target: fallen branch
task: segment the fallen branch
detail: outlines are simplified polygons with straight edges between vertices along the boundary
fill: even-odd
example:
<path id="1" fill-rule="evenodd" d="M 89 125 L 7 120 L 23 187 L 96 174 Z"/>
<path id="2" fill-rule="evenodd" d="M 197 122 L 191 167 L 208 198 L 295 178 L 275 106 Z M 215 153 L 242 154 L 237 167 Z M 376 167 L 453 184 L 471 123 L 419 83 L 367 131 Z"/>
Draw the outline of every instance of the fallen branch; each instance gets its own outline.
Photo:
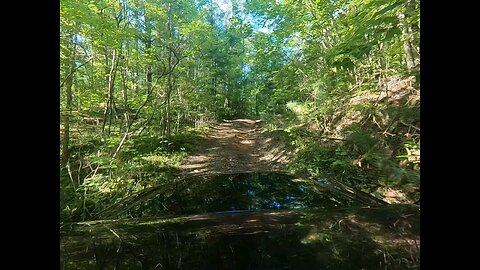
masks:
<path id="1" fill-rule="evenodd" d="M 410 124 L 408 124 L 402 121 L 399 121 L 400 123 L 404 125 L 412 128 L 418 131 L 420 131 L 420 128 L 417 127 Z"/>
<path id="2" fill-rule="evenodd" d="M 323 136 L 319 136 L 321 137 L 317 137 L 321 139 L 335 140 L 342 141 L 346 141 L 346 139 L 341 138 L 329 137 Z"/>
<path id="3" fill-rule="evenodd" d="M 124 135 L 115 152 L 113 155 L 110 163 L 111 166 L 116 156 L 119 152 L 123 144 L 128 136 L 129 132 L 128 130 L 127 130 Z"/>
<path id="4" fill-rule="evenodd" d="M 380 130 L 384 129 L 378 124 L 378 122 L 376 120 L 375 116 L 372 116 L 372 118 L 373 122 L 377 125 Z M 387 129 L 388 131 L 388 128 Z"/>

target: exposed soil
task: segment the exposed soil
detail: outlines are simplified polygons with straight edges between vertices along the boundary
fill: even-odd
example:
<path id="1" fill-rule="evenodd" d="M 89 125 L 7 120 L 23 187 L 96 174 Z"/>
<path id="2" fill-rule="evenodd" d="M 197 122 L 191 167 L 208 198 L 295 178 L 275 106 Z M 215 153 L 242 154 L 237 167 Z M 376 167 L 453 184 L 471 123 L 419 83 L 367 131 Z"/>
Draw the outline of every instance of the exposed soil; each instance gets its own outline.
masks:
<path id="1" fill-rule="evenodd" d="M 196 144 L 194 154 L 188 157 L 180 167 L 185 174 L 204 174 L 227 173 L 254 172 L 267 171 L 285 171 L 290 155 L 283 145 L 274 142 L 275 140 L 269 136 L 266 130 L 262 128 L 262 122 L 258 120 L 240 119 L 226 121 L 213 127 L 207 132 L 203 139 Z"/>

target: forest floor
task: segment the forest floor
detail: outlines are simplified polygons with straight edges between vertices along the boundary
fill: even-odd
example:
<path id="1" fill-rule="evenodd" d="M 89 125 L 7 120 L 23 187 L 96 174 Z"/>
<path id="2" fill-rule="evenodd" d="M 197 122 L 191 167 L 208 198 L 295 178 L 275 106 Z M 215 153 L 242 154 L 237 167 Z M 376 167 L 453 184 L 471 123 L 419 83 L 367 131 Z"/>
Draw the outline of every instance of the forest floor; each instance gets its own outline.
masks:
<path id="1" fill-rule="evenodd" d="M 266 129 L 262 128 L 262 122 L 258 120 L 240 119 L 234 120 L 226 120 L 222 123 L 213 126 L 201 139 L 194 143 L 194 150 L 192 155 L 187 158 L 180 167 L 184 174 L 192 175 L 205 174 L 228 173 L 254 172 L 271 171 L 286 171 L 286 167 L 291 157 L 291 153 L 288 152 L 283 145 L 276 143 L 275 139 L 268 135 Z"/>

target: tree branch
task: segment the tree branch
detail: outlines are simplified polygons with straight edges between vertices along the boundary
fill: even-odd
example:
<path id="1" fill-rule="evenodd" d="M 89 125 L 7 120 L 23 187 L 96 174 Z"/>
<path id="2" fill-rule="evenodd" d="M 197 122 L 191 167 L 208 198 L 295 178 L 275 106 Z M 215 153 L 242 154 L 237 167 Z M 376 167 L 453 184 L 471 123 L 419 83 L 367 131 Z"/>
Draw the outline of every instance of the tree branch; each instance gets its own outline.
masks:
<path id="1" fill-rule="evenodd" d="M 93 59 L 93 56 L 91 56 L 87 61 L 75 68 L 67 75 L 61 83 L 60 86 L 60 88 L 63 87 L 64 83 L 68 80 L 68 78 L 74 74 L 74 72 L 80 68 L 85 65 Z"/>

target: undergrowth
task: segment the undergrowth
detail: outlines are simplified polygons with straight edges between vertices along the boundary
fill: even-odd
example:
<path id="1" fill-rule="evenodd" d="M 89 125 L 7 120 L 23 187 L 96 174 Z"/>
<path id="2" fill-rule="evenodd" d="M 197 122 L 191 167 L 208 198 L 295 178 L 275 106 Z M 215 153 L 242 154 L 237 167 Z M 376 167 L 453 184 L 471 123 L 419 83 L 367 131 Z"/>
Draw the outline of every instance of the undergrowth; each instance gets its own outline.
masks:
<path id="1" fill-rule="evenodd" d="M 191 129 L 173 136 L 169 139 L 153 133 L 146 133 L 139 137 L 130 138 L 123 146 L 119 155 L 112 160 L 111 155 L 118 144 L 119 139 L 99 140 L 93 140 L 73 148 L 77 150 L 70 160 L 67 167 L 61 171 L 61 191 L 60 212 L 62 221 L 78 221 L 91 219 L 97 212 L 114 203 L 140 190 L 157 185 L 176 176 L 179 170 L 179 165 L 192 149 L 194 141 L 200 137 L 201 130 Z"/>
<path id="2" fill-rule="evenodd" d="M 401 161 L 404 160 L 402 155 L 390 157 L 388 152 L 373 139 L 366 134 L 351 137 L 345 141 L 335 141 L 323 140 L 311 133 L 306 132 L 304 128 L 289 128 L 283 131 L 288 134 L 286 142 L 294 153 L 293 161 L 289 163 L 288 168 L 293 174 L 305 175 L 317 178 L 333 179 L 352 186 L 378 197 L 384 199 L 385 191 L 391 189 L 399 190 L 406 194 L 406 198 L 400 198 L 399 202 L 410 203 L 419 200 L 419 183 L 420 179 L 419 170 L 401 165 Z"/>
<path id="3" fill-rule="evenodd" d="M 278 130 L 288 135 L 282 137 L 295 154 L 288 167 L 293 173 L 316 177 L 329 178 L 337 180 L 384 199 L 388 193 L 395 194 L 392 202 L 411 203 L 419 201 L 420 191 L 420 135 L 418 127 L 420 120 L 418 96 L 409 88 L 396 92 L 402 95 L 380 99 L 376 95 L 365 93 L 357 96 L 357 102 L 346 100 L 342 106 L 330 104 L 305 106 L 292 102 L 285 106 L 290 110 L 280 115 L 264 115 L 265 127 L 271 131 Z M 324 115 L 325 110 L 330 112 Z"/>

